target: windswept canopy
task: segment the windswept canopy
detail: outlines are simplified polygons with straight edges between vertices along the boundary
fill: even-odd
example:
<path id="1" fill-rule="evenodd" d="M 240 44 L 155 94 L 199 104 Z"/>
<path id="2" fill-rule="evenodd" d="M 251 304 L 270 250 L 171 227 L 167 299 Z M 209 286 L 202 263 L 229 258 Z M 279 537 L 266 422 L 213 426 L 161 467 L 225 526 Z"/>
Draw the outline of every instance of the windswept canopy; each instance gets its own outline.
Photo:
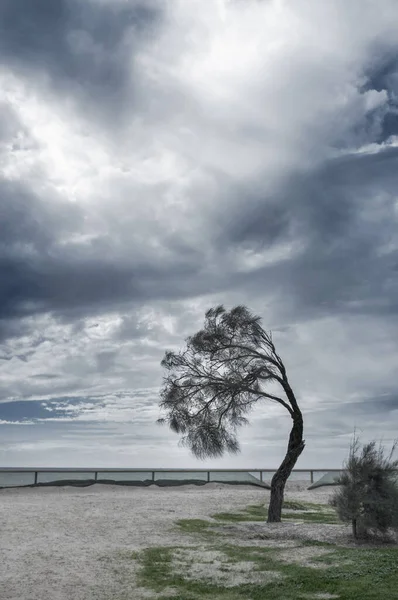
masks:
<path id="1" fill-rule="evenodd" d="M 190 447 L 194 455 L 200 458 L 221 456 L 225 450 L 235 454 L 240 450 L 236 434 L 237 427 L 247 423 L 245 416 L 255 402 L 262 398 L 277 402 L 284 406 L 293 418 L 296 409 L 294 397 L 287 401 L 264 390 L 264 386 L 276 380 L 285 391 L 290 389 L 282 361 L 275 350 L 271 334 L 264 331 L 260 324 L 261 318 L 253 315 L 245 306 L 237 306 L 229 312 L 221 305 L 206 311 L 204 328 L 187 340 L 187 350 L 177 353 L 167 351 L 161 365 L 171 373 L 164 379 L 160 405 L 167 413 L 167 417 L 158 421 L 162 423 L 167 422 L 173 431 L 183 434 L 182 443 Z"/>

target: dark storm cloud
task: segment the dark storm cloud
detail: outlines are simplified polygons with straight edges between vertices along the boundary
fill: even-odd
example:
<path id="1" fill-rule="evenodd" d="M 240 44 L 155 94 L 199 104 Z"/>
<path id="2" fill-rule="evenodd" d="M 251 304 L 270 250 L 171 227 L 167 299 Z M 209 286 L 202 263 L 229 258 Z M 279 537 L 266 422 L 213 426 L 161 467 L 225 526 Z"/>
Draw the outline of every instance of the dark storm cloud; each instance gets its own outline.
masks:
<path id="1" fill-rule="evenodd" d="M 380 385 L 379 389 L 374 391 L 374 393 L 368 398 L 363 399 L 361 402 L 347 402 L 347 407 L 351 407 L 355 410 L 361 411 L 369 415 L 369 419 L 372 414 L 380 414 L 385 416 L 387 414 L 398 410 L 398 392 L 391 386 L 386 392 L 385 386 Z"/>
<path id="2" fill-rule="evenodd" d="M 1 191 L 0 279 L 0 334 L 11 335 L 18 327 L 3 320 L 47 311 L 76 318 L 102 310 L 115 309 L 120 303 L 162 299 L 176 299 L 245 286 L 261 291 L 266 286 L 280 294 L 295 316 L 350 310 L 350 302 L 361 300 L 355 311 L 397 314 L 397 253 L 392 251 L 380 258 L 377 253 L 383 242 L 395 235 L 392 200 L 397 184 L 397 149 L 389 149 L 377 155 L 346 157 L 311 173 L 291 176 L 287 183 L 273 193 L 264 190 L 262 182 L 225 187 L 225 181 L 218 179 L 219 198 L 229 193 L 239 199 L 231 213 L 223 215 L 223 230 L 213 246 L 220 256 L 230 248 L 249 247 L 264 249 L 295 238 L 304 241 L 305 249 L 281 264 L 271 265 L 246 274 L 223 270 L 216 278 L 207 273 L 201 252 L 191 252 L 175 239 L 166 242 L 173 252 L 173 260 L 140 252 L 133 246 L 125 257 L 116 256 L 113 235 L 99 237 L 88 244 L 58 244 L 63 233 L 81 231 L 83 213 L 76 205 L 47 203 L 19 183 L 2 183 Z M 138 44 L 159 21 L 161 15 L 153 3 L 98 3 L 77 1 L 9 0 L 0 4 L 0 48 L 3 61 L 13 68 L 27 73 L 46 72 L 56 89 L 68 88 L 72 95 L 86 94 L 100 103 L 122 95 L 127 79 L 127 63 L 119 52 L 124 33 L 130 28 L 134 31 L 133 45 Z M 379 65 L 368 76 L 368 89 L 388 89 L 392 99 L 396 84 L 396 60 L 390 56 L 388 63 Z M 369 221 L 365 217 L 376 193 L 392 196 L 383 201 Z M 99 61 L 88 45 L 90 40 L 103 52 Z M 7 138 L 7 122 L 4 118 L 4 134 Z"/>
<path id="3" fill-rule="evenodd" d="M 393 135 L 398 135 L 398 47 L 396 50 L 380 57 L 371 68 L 367 69 L 365 74 L 367 78 L 366 84 L 364 86 L 364 90 L 369 90 L 373 89 L 379 91 L 386 90 L 388 95 L 388 107 L 383 118 L 381 132 L 376 141 L 380 143 Z"/>
<path id="4" fill-rule="evenodd" d="M 25 185 L 21 183 L 13 181 L 0 180 L 0 247 L 2 256 L 8 256 L 23 255 L 26 250 L 31 255 L 44 254 L 50 250 L 59 235 L 75 230 L 81 222 L 82 214 L 76 206 L 70 203 L 52 203 L 40 198 Z"/>
<path id="5" fill-rule="evenodd" d="M 16 326 L 6 325 L 2 319 L 35 312 L 39 308 L 33 305 L 45 301 L 44 285 L 51 283 L 48 278 L 49 265 L 54 264 L 52 253 L 59 236 L 75 229 L 81 219 L 80 211 L 72 204 L 46 202 L 37 196 L 23 185 L 15 182 L 0 181 L 0 324 L 0 330 L 12 334 Z"/>
<path id="6" fill-rule="evenodd" d="M 272 194 L 262 191 L 263 182 L 260 181 L 245 187 L 235 183 L 228 186 L 223 182 L 221 196 L 232 198 L 240 198 L 236 208 L 231 210 L 227 207 L 223 216 L 225 227 L 218 237 L 216 242 L 219 247 L 231 245 L 271 245 L 283 239 L 289 232 L 291 217 L 287 206 L 279 196 L 279 191 Z"/>
<path id="7" fill-rule="evenodd" d="M 60 207 L 51 209 L 18 185 L 3 184 L 3 198 L 2 221 L 4 229 L 0 246 L 0 270 L 1 274 L 0 305 L 2 319 L 48 311 L 73 318 L 116 307 L 123 303 L 146 300 L 171 299 L 247 286 L 260 292 L 264 286 L 280 294 L 287 309 L 298 317 L 354 311 L 372 314 L 398 314 L 397 287 L 398 252 L 393 248 L 382 256 L 378 252 L 387 241 L 396 239 L 396 218 L 394 214 L 394 191 L 398 182 L 398 149 L 391 148 L 377 155 L 359 155 L 334 161 L 316 172 L 290 179 L 283 192 L 278 192 L 278 203 L 265 199 L 261 204 L 261 189 L 249 204 L 250 210 L 242 205 L 226 219 L 222 237 L 217 239 L 216 246 L 221 253 L 230 247 L 249 246 L 266 249 L 285 240 L 292 233 L 304 243 L 304 249 L 281 264 L 271 264 L 254 272 L 237 274 L 233 271 L 221 273 L 216 278 L 202 271 L 202 257 L 199 253 L 183 254 L 176 252 L 172 261 L 153 256 L 132 255 L 129 261 L 116 256 L 112 261 L 113 243 L 112 238 L 103 238 L 90 245 L 57 245 L 61 232 L 78 228 L 82 217 L 75 205 L 63 205 L 60 219 Z M 0 320 L 1 328 L 12 333 L 13 327 Z M 133 334 L 126 322 L 126 335 Z"/>
<path id="8" fill-rule="evenodd" d="M 379 385 L 368 397 L 364 397 L 359 401 L 345 401 L 344 406 L 345 415 L 355 416 L 359 417 L 366 415 L 367 419 L 370 421 L 378 416 L 385 418 L 394 418 L 389 414 L 398 409 L 398 395 L 396 391 L 391 388 L 387 393 L 385 390 L 385 386 Z M 334 409 L 330 409 L 330 411 L 325 411 L 325 421 L 329 428 L 330 422 L 327 412 L 335 415 Z M 336 419 L 336 424 L 340 424 L 340 419 Z"/>
<path id="9" fill-rule="evenodd" d="M 133 45 L 139 44 L 161 18 L 159 10 L 154 2 L 140 1 L 125 3 L 114 2 L 104 3 L 81 0 L 3 0 L 0 4 L 0 62 L 33 78 L 45 74 L 53 90 L 61 94 L 76 95 L 83 103 L 88 100 L 91 104 L 89 112 L 100 105 L 113 111 L 121 108 L 128 96 L 130 63 L 126 58 L 126 50 L 123 45 L 126 32 L 133 33 Z"/>
<path id="10" fill-rule="evenodd" d="M 395 210 L 395 190 L 398 183 L 398 149 L 391 149 L 374 156 L 358 155 L 347 160 L 337 161 L 325 167 L 319 176 L 304 184 L 300 194 L 299 210 L 304 218 L 301 222 L 302 230 L 308 243 L 306 250 L 298 259 L 295 266 L 293 260 L 290 273 L 296 286 L 300 291 L 301 301 L 309 307 L 323 301 L 343 312 L 350 301 L 358 301 L 359 305 L 354 308 L 360 312 L 374 311 L 377 307 L 380 313 L 393 313 L 398 316 L 397 284 L 398 249 L 395 243 L 397 239 L 397 218 Z M 386 247 L 391 241 L 392 247 Z"/>
<path id="11" fill-rule="evenodd" d="M 110 262 L 103 258 L 88 260 L 83 257 L 72 262 L 65 259 L 56 260 L 46 257 L 34 260 L 3 259 L 0 263 L 0 275 L 3 279 L 0 295 L 0 302 L 2 318 L 25 316 L 38 313 L 50 312 L 78 317 L 87 314 L 95 314 L 96 309 L 114 309 L 121 304 L 127 302 L 133 303 L 140 300 L 179 297 L 190 294 L 188 282 L 177 291 L 175 284 L 179 279 L 193 274 L 193 266 L 181 265 L 168 272 L 161 264 L 150 264 L 138 266 L 125 266 Z"/>
<path id="12" fill-rule="evenodd" d="M 398 179 L 398 148 L 386 148 L 376 154 L 357 154 L 330 161 L 317 170 L 301 176 L 291 178 L 288 184 L 287 197 L 290 212 L 298 225 L 298 231 L 310 242 L 309 251 L 319 248 L 326 254 L 340 249 L 345 244 L 355 245 L 360 239 L 374 236 L 379 243 L 395 232 L 394 224 L 391 220 L 394 215 L 394 197 Z"/>
<path id="13" fill-rule="evenodd" d="M 147 256 L 137 251 L 129 260 L 115 256 L 112 260 L 114 242 L 109 235 L 86 245 L 59 243 L 63 235 L 79 231 L 83 221 L 83 213 L 75 204 L 64 202 L 51 202 L 39 197 L 20 183 L 0 181 L 0 338 L 26 332 L 26 326 L 5 320 L 40 313 L 49 312 L 73 314 L 73 318 L 125 302 L 133 302 L 147 298 L 174 297 L 178 294 L 174 281 L 194 274 L 198 266 L 187 253 L 171 262 L 157 256 Z M 188 287 L 181 290 L 181 294 L 190 294 Z"/>
<path id="14" fill-rule="evenodd" d="M 17 318 L 15 319 L 0 319 L 0 340 L 4 340 L 22 337 L 22 336 L 26 335 L 31 332 L 31 327 L 26 323 Z M 9 360 L 11 357 L 0 356 L 0 360 L 1 359 Z"/>
<path id="15" fill-rule="evenodd" d="M 384 438 L 392 439 L 395 434 L 394 428 L 389 429 L 389 425 L 396 421 L 396 412 L 398 409 L 398 399 L 396 393 L 392 392 L 388 395 L 382 395 L 382 386 L 380 386 L 380 392 L 379 396 L 376 389 L 371 397 L 363 399 L 355 402 L 345 401 L 343 411 L 336 410 L 336 407 L 331 407 L 325 410 L 310 412 L 306 412 L 305 417 L 306 428 L 307 432 L 305 437 L 308 439 L 322 437 L 326 440 L 332 438 L 354 433 L 354 429 L 357 428 L 357 433 L 361 433 L 361 429 L 363 428 L 369 431 L 389 431 L 389 435 L 384 435 Z"/>
<path id="16" fill-rule="evenodd" d="M 282 191 L 278 192 L 278 210 L 265 199 L 263 206 L 256 204 L 250 227 L 246 227 L 252 217 L 245 210 L 230 217 L 223 242 L 227 245 L 229 236 L 237 243 L 236 234 L 240 227 L 245 227 L 245 234 L 240 242 L 243 247 L 246 241 L 256 249 L 263 243 L 266 249 L 276 243 L 282 243 L 289 232 L 294 233 L 294 239 L 302 241 L 302 249 L 285 261 L 260 268 L 246 281 L 250 289 L 269 290 L 280 294 L 281 301 L 290 318 L 305 318 L 349 312 L 398 317 L 398 235 L 395 196 L 398 183 L 398 148 L 388 148 L 376 154 L 365 155 L 359 154 L 334 160 L 309 174 L 291 176 Z"/>

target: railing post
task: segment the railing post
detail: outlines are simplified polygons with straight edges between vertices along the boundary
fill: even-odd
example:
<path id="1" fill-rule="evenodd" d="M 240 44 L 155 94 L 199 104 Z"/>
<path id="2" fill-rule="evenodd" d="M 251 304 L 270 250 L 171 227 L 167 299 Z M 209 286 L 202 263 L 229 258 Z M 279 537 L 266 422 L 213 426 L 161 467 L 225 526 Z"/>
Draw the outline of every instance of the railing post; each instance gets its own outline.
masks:
<path id="1" fill-rule="evenodd" d="M 263 471 L 260 471 L 260 481 L 263 482 Z"/>
<path id="2" fill-rule="evenodd" d="M 155 471 L 152 471 L 152 481 L 155 481 Z"/>
<path id="3" fill-rule="evenodd" d="M 311 479 L 311 485 L 314 481 L 314 474 L 313 470 L 310 471 Z"/>
<path id="4" fill-rule="evenodd" d="M 207 482 L 210 482 L 210 471 L 207 471 Z"/>
<path id="5" fill-rule="evenodd" d="M 96 482 L 98 477 L 98 473 L 99 472 L 95 471 L 94 476 L 94 481 Z"/>
<path id="6" fill-rule="evenodd" d="M 38 479 L 38 473 L 39 472 L 35 471 L 34 484 L 35 485 L 37 485 Z"/>

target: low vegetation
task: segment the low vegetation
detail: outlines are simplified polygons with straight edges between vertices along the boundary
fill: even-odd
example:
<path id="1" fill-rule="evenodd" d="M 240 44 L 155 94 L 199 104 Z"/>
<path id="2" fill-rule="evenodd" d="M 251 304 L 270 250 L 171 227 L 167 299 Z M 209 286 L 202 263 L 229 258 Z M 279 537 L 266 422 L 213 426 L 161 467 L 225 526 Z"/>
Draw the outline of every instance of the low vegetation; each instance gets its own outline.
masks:
<path id="1" fill-rule="evenodd" d="M 377 536 L 390 537 L 390 531 L 394 529 L 398 532 L 398 487 L 397 476 L 398 460 L 392 462 L 391 458 L 397 446 L 395 442 L 388 458 L 384 457 L 384 449 L 380 446 L 377 451 L 375 442 L 364 445 L 360 453 L 359 441 L 355 436 L 350 448 L 349 458 L 345 466 L 345 470 L 337 482 L 341 485 L 330 500 L 330 505 L 336 509 L 337 514 L 342 521 L 351 522 L 353 535 L 356 539 L 373 537 Z"/>
<path id="2" fill-rule="evenodd" d="M 325 550 L 318 556 L 315 552 L 310 566 L 281 561 L 281 551 L 277 548 L 242 547 L 225 544 L 214 544 L 193 549 L 184 547 L 170 548 L 151 548 L 142 552 L 138 559 L 140 565 L 139 584 L 153 591 L 159 600 L 171 599 L 184 600 L 207 598 L 214 600 L 293 600 L 309 598 L 340 598 L 346 600 L 379 600 L 383 598 L 396 598 L 398 549 L 394 548 L 377 548 L 370 551 L 359 548 L 338 548 L 330 544 L 298 543 L 304 547 Z"/>
<path id="3" fill-rule="evenodd" d="M 300 521 L 316 523 L 338 523 L 340 522 L 335 512 L 332 508 L 321 504 L 290 502 L 285 501 L 283 506 L 282 515 L 282 521 Z M 218 513 L 211 515 L 214 520 L 238 522 L 243 521 L 254 521 L 265 522 L 267 514 L 267 508 L 262 505 L 252 505 L 236 513 Z"/>
<path id="4" fill-rule="evenodd" d="M 186 535 L 186 544 L 169 547 L 148 548 L 125 558 L 130 565 L 134 562 L 139 567 L 137 582 L 146 597 L 180 600 L 333 600 L 363 600 L 398 599 L 398 547 L 397 543 L 385 544 L 341 546 L 336 543 L 288 538 L 280 539 L 269 530 L 264 536 L 259 527 L 248 525 L 257 522 L 266 523 L 267 507 L 262 504 L 248 506 L 233 512 L 214 513 L 207 519 L 185 519 L 177 521 L 174 527 Z M 340 480 L 341 487 L 327 505 L 297 501 L 283 501 L 281 522 L 336 525 L 352 521 L 354 538 L 360 538 L 360 532 L 376 531 L 386 534 L 390 527 L 398 523 L 398 492 L 393 470 L 398 464 L 384 459 L 382 451 L 376 451 L 374 442 L 365 446 L 360 457 L 355 454 L 359 447 L 356 442 L 352 447 L 346 473 Z M 136 596 L 128 594 L 119 600 L 129 600 Z"/>
<path id="5" fill-rule="evenodd" d="M 209 520 L 199 519 L 184 519 L 175 523 L 179 530 L 187 534 L 187 546 L 149 548 L 134 556 L 140 568 L 138 575 L 138 584 L 159 600 L 195 600 L 199 599 L 224 600 L 290 600 L 309 599 L 374 600 L 397 598 L 398 564 L 398 547 L 394 546 L 367 548 L 363 546 L 348 548 L 325 542 L 293 540 L 272 540 L 259 545 L 249 540 L 243 545 L 230 539 L 228 523 L 265 521 L 266 509 L 263 505 L 251 505 L 237 512 L 213 514 Z M 313 523 L 334 523 L 339 522 L 333 509 L 328 505 L 285 501 L 281 521 L 293 519 Z"/>

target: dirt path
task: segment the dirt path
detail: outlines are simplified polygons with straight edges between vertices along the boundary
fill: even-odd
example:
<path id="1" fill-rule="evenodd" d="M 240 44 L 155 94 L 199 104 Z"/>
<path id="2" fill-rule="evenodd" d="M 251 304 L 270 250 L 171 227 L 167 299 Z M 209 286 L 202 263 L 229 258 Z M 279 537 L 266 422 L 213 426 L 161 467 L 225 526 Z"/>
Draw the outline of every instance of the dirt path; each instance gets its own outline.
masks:
<path id="1" fill-rule="evenodd" d="M 160 488 L 153 486 L 144 488 L 97 485 L 84 488 L 60 487 L 14 489 L 0 490 L 0 600 L 85 600 L 120 597 L 122 590 L 118 590 L 117 563 L 118 554 L 153 546 L 193 544 L 188 537 L 172 530 L 175 520 L 185 518 L 204 518 L 215 512 L 229 511 L 268 501 L 269 492 L 260 488 L 210 483 L 204 487 L 191 486 Z M 325 503 L 333 488 L 322 488 L 312 491 L 299 491 L 300 484 L 292 484 L 285 498 Z"/>

